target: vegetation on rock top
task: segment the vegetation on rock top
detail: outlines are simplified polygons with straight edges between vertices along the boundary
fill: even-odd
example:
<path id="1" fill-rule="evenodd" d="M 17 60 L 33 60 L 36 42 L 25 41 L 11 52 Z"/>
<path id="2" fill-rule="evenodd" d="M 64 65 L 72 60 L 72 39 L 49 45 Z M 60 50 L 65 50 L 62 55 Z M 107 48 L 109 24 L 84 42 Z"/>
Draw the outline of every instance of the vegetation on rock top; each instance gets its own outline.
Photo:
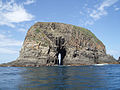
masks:
<path id="1" fill-rule="evenodd" d="M 104 46 L 104 44 L 93 34 L 90 30 L 80 27 L 73 25 L 73 28 L 77 30 L 79 30 L 85 34 L 85 35 L 92 36 L 94 38 L 95 42 L 98 42 L 96 43 L 100 44 Z"/>

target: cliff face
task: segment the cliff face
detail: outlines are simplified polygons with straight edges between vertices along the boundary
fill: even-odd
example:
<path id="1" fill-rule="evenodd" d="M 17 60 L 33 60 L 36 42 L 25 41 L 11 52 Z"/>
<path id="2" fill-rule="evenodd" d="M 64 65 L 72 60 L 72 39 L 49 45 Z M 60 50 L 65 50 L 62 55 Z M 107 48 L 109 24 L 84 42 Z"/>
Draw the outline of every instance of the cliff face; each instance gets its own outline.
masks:
<path id="1" fill-rule="evenodd" d="M 96 37 L 93 33 L 86 29 L 72 25 L 60 23 L 50 22 L 38 22 L 29 29 L 25 38 L 25 39 L 24 43 L 20 52 L 20 55 L 17 60 L 11 63 L 13 65 L 23 65 L 32 66 L 51 65 L 57 65 L 58 63 L 58 54 L 61 54 L 61 64 L 64 65 L 89 65 L 99 63 L 114 63 L 116 62 L 113 57 L 110 56 L 106 54 L 106 52 L 104 44 L 98 39 Z"/>

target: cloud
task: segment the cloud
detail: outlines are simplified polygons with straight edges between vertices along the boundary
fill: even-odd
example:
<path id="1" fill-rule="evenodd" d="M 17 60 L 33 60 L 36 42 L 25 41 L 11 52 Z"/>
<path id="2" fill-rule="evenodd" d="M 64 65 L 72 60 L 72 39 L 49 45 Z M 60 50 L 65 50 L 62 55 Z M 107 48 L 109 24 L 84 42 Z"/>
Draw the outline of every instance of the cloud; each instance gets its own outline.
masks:
<path id="1" fill-rule="evenodd" d="M 23 45 L 21 44 L 24 42 L 13 39 L 8 38 L 6 35 L 2 34 L 0 34 L 0 53 L 7 54 L 13 54 L 18 53 L 18 50 L 14 50 L 17 48 L 15 47 L 19 47 Z M 15 49 L 11 49 L 11 47 L 13 48 Z"/>
<path id="2" fill-rule="evenodd" d="M 5 48 L 0 48 L 0 52 L 1 50 L 0 54 L 17 54 L 20 53 L 16 50 Z"/>
<path id="3" fill-rule="evenodd" d="M 105 0 L 101 3 L 103 4 L 100 4 L 100 6 L 96 8 L 96 9 L 91 12 L 93 13 L 90 13 L 90 17 L 94 20 L 98 20 L 99 19 L 103 16 L 107 15 L 108 14 L 107 10 L 104 9 L 108 7 L 109 7 L 115 4 L 118 0 Z"/>
<path id="4" fill-rule="evenodd" d="M 83 16 L 81 21 L 84 21 L 80 23 L 84 26 L 91 25 L 93 25 L 95 21 L 96 21 L 109 14 L 109 11 L 108 13 L 107 9 L 117 3 L 119 0 L 102 0 L 102 3 L 101 0 L 99 4 L 97 1 L 97 4 L 94 4 L 93 7 L 88 7 L 89 5 L 86 7 L 87 4 L 85 4 L 83 8 L 84 10 L 80 12 L 80 16 L 81 14 Z M 120 9 L 116 8 L 116 11 Z"/>
<path id="5" fill-rule="evenodd" d="M 2 6 L 2 1 L 0 0 L 0 9 Z"/>
<path id="6" fill-rule="evenodd" d="M 0 8 L 1 6 L 0 11 L 0 25 L 6 25 L 11 27 L 15 27 L 14 23 L 18 23 L 26 21 L 30 21 L 33 20 L 34 16 L 26 11 L 26 10 L 22 4 L 19 4 L 18 6 L 17 2 L 16 4 L 14 0 L 10 0 L 8 3 L 8 1 L 3 3 L 2 0 L 0 0 Z"/>
<path id="7" fill-rule="evenodd" d="M 22 28 L 18 29 L 19 32 L 26 32 L 26 29 Z"/>
<path id="8" fill-rule="evenodd" d="M 94 20 L 97 20 L 101 18 L 102 16 L 107 15 L 107 12 L 104 10 L 94 10 L 92 11 L 94 12 L 90 13 L 90 17 Z"/>
<path id="9" fill-rule="evenodd" d="M 18 41 L 13 39 L 9 39 L 9 38 L 2 34 L 0 34 L 0 47 L 11 46 L 21 46 L 22 45 L 22 41 Z"/>
<path id="10" fill-rule="evenodd" d="M 92 20 L 90 21 L 91 20 L 87 21 L 86 20 L 85 25 L 89 25 L 87 24 L 92 25 L 93 25 L 94 22 Z"/>
<path id="11" fill-rule="evenodd" d="M 119 11 L 120 9 L 120 8 L 115 8 L 115 11 Z"/>
<path id="12" fill-rule="evenodd" d="M 109 7 L 116 3 L 117 2 L 119 1 L 117 0 L 104 0 L 103 2 L 98 9 L 99 10 L 103 11 L 105 8 L 105 7 Z"/>
<path id="13" fill-rule="evenodd" d="M 25 5 L 29 5 L 30 4 L 35 3 L 35 0 L 26 0 L 28 1 L 24 2 Z"/>

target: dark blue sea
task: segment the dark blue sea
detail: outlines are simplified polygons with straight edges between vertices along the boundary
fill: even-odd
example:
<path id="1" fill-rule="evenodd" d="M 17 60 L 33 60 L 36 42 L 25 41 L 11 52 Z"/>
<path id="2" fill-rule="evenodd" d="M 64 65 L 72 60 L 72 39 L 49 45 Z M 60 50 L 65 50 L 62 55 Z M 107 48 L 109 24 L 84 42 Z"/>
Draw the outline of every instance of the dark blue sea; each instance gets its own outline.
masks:
<path id="1" fill-rule="evenodd" d="M 92 65 L 94 66 L 59 66 L 41 67 L 0 67 L 0 90 L 120 90 L 120 65 L 100 65 L 96 66 Z"/>

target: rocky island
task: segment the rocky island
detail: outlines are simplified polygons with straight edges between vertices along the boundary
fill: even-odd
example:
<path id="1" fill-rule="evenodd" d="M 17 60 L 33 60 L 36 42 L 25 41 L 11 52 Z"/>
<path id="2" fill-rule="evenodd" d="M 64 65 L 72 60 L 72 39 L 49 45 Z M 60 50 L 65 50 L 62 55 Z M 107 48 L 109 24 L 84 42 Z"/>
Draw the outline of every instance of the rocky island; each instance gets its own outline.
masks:
<path id="1" fill-rule="evenodd" d="M 26 36 L 22 47 L 20 53 L 19 57 L 15 61 L 8 63 L 0 65 L 3 66 L 38 66 L 36 67 L 43 66 L 50 66 L 59 65 L 57 64 L 64 65 L 69 65 L 73 66 L 84 65 L 101 64 L 105 63 L 110 64 L 117 64 L 118 62 L 111 56 L 106 54 L 106 50 L 104 44 L 90 31 L 84 28 L 68 24 L 52 22 L 37 22 L 29 29 Z M 59 64 L 59 62 L 58 58 L 60 54 L 61 61 Z"/>

